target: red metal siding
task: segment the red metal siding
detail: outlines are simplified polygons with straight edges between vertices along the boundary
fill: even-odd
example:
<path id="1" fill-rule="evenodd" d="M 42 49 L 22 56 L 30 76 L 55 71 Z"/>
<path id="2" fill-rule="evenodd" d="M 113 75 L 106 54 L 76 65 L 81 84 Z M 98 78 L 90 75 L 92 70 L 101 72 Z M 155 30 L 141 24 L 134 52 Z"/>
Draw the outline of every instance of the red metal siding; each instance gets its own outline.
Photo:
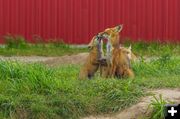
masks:
<path id="1" fill-rule="evenodd" d="M 120 24 L 124 24 L 124 28 L 122 34 L 123 38 L 127 37 L 131 38 L 135 40 L 142 39 L 149 41 L 154 40 L 177 42 L 180 42 L 180 30 L 177 28 L 180 28 L 180 0 L 0 0 L 0 40 L 2 43 L 2 37 L 7 33 L 23 35 L 31 42 L 34 35 L 38 35 L 45 39 L 54 38 L 62 38 L 68 43 L 73 43 L 77 44 L 88 43 L 92 36 L 106 28 L 114 26 Z"/>

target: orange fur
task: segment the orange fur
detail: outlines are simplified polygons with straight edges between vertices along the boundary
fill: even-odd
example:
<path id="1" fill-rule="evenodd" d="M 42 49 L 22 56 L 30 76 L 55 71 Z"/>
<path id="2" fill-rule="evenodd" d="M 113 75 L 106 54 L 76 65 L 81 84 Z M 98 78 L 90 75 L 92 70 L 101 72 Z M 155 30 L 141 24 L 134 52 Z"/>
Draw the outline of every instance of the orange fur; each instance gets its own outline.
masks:
<path id="1" fill-rule="evenodd" d="M 111 41 L 110 42 L 112 46 L 111 48 L 119 47 L 119 41 L 120 37 L 119 33 L 122 31 L 123 25 L 120 25 L 110 28 L 105 29 L 103 32 L 98 33 L 98 34 L 107 39 Z M 93 38 L 88 45 L 88 46 L 92 47 L 90 46 L 94 46 L 94 38 Z"/>
<path id="2" fill-rule="evenodd" d="M 92 78 L 97 71 L 99 67 L 98 54 L 98 50 L 97 45 L 95 39 L 95 37 L 93 37 L 93 38 L 89 44 L 88 47 L 90 48 L 90 52 L 85 63 L 82 67 L 79 74 L 79 79 L 85 79 L 90 78 L 88 79 Z"/>
<path id="3" fill-rule="evenodd" d="M 131 46 L 128 48 L 124 47 L 120 46 L 122 47 L 118 47 L 121 49 L 122 49 L 122 50 L 128 57 L 131 61 L 136 61 L 137 59 L 136 55 L 131 51 Z"/>
<path id="4" fill-rule="evenodd" d="M 110 40 L 112 46 L 114 47 L 118 47 L 119 45 L 119 41 L 120 37 L 119 33 L 120 33 L 123 27 L 122 25 L 120 25 L 110 28 L 105 29 L 103 32 L 100 33 L 105 37 Z"/>
<path id="5" fill-rule="evenodd" d="M 115 77 L 120 78 L 129 78 L 133 79 L 135 76 L 133 70 L 132 72 L 132 68 L 131 70 L 130 68 L 126 66 L 122 66 L 122 67 L 116 69 L 115 73 Z"/>

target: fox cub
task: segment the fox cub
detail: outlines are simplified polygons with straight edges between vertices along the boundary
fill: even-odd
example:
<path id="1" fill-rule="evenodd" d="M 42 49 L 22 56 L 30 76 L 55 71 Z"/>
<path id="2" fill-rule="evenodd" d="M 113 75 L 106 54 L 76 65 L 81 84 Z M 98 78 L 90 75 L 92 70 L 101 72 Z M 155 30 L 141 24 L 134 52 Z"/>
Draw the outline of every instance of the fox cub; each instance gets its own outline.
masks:
<path id="1" fill-rule="evenodd" d="M 131 52 L 130 47 L 128 49 L 123 47 L 120 47 L 118 50 L 118 48 L 113 50 L 113 55 L 114 53 L 113 58 L 114 59 L 113 62 L 111 71 L 111 75 L 116 77 L 119 78 L 134 78 L 135 76 L 133 71 L 131 67 L 131 60 L 134 60 L 134 56 L 136 56 Z"/>
<path id="2" fill-rule="evenodd" d="M 97 71 L 99 67 L 99 63 L 103 56 L 102 45 L 102 41 L 100 37 L 101 36 L 96 35 L 98 36 L 94 36 L 91 41 L 88 45 L 88 47 L 90 50 L 90 52 L 85 63 L 82 67 L 79 74 L 79 79 L 91 79 Z"/>

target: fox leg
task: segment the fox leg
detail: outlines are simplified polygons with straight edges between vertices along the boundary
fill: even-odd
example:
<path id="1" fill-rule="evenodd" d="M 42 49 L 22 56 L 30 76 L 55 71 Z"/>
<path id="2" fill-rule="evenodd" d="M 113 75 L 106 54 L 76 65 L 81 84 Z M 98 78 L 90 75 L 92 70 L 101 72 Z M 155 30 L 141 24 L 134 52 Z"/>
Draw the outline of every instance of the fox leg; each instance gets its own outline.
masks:
<path id="1" fill-rule="evenodd" d="M 102 66 L 100 70 L 101 74 L 99 75 L 104 78 L 108 78 L 109 74 L 109 68 L 106 66 Z"/>
<path id="2" fill-rule="evenodd" d="M 122 77 L 122 70 L 119 66 L 116 70 L 115 75 L 116 78 L 121 79 Z"/>
<path id="3" fill-rule="evenodd" d="M 110 78 L 114 77 L 116 71 L 116 67 L 117 66 L 113 65 L 110 67 L 110 71 L 109 74 Z"/>

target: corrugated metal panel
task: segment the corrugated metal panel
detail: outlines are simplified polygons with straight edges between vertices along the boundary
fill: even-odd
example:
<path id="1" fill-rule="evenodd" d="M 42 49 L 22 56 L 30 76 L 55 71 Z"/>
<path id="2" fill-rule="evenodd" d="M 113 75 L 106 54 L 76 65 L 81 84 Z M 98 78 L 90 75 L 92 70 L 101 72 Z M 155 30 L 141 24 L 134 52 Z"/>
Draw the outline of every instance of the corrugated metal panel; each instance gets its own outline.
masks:
<path id="1" fill-rule="evenodd" d="M 38 35 L 45 39 L 56 38 L 61 38 L 65 40 L 65 42 L 78 44 L 83 43 L 88 43 L 92 36 L 106 28 L 114 26 L 118 24 L 124 24 L 124 29 L 122 35 L 124 38 L 127 37 L 134 39 L 135 41 L 139 39 L 144 39 L 148 41 L 155 40 L 176 42 L 180 41 L 180 0 L 0 0 L 0 29 L 1 43 L 2 41 L 2 36 L 8 33 L 22 35 L 26 37 L 29 41 L 32 41 L 34 35 Z"/>

